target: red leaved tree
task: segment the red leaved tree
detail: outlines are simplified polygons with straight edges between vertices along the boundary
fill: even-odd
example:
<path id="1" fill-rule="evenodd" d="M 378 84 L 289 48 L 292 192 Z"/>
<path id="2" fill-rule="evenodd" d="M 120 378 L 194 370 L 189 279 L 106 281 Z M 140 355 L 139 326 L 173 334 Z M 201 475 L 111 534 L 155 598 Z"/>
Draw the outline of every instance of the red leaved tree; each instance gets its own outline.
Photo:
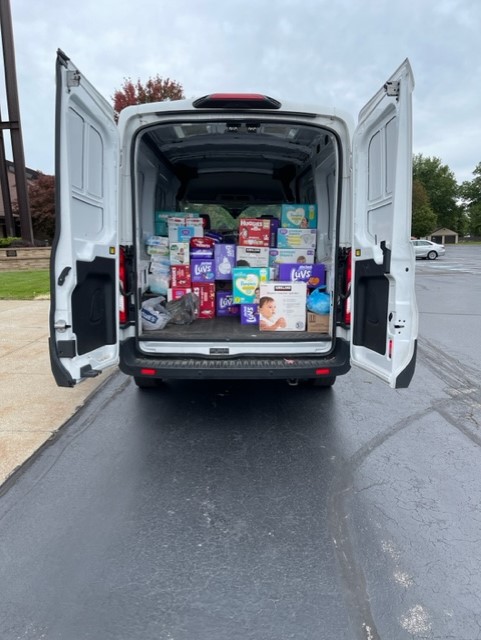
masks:
<path id="1" fill-rule="evenodd" d="M 113 104 L 116 118 L 117 120 L 121 110 L 128 106 L 133 105 L 160 101 L 179 100 L 184 98 L 183 89 L 182 85 L 170 78 L 164 79 L 157 75 L 154 78 L 150 77 L 144 85 L 139 78 L 135 85 L 130 78 L 126 78 L 120 90 L 116 90 L 113 97 Z"/>

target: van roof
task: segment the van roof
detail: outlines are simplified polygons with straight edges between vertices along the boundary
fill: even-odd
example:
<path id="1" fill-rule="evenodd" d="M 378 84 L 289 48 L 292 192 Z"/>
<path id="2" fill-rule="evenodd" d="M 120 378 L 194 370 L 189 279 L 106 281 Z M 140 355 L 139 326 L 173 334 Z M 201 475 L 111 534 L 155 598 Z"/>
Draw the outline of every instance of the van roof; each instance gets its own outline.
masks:
<path id="1" fill-rule="evenodd" d="M 215 113 L 229 113 L 233 116 L 237 113 L 259 113 L 265 116 L 269 114 L 276 116 L 296 115 L 313 118 L 320 117 L 325 117 L 342 121 L 347 127 L 351 133 L 354 127 L 354 122 L 352 114 L 336 107 L 324 105 L 305 104 L 264 96 L 273 103 L 273 108 L 266 108 L 265 104 L 260 108 L 255 107 L 255 101 L 246 100 L 244 104 L 238 102 L 234 108 L 227 108 L 223 106 L 214 106 L 213 100 L 209 106 L 196 107 L 196 103 L 205 100 L 207 96 L 200 96 L 181 100 L 157 102 L 128 106 L 120 112 L 119 124 L 136 114 L 138 115 L 176 113 L 191 111 L 203 116 L 210 112 Z M 227 95 L 225 94 L 207 94 L 211 95 Z M 254 94 L 243 94 L 251 96 Z"/>

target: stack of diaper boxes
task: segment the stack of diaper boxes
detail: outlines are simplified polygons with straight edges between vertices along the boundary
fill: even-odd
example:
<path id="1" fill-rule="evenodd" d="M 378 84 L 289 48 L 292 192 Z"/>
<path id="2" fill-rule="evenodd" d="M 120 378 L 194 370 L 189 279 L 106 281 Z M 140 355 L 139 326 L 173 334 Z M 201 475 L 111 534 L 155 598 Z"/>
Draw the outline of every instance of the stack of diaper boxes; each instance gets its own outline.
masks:
<path id="1" fill-rule="evenodd" d="M 150 255 L 149 285 L 151 292 L 164 295 L 170 300 L 177 299 L 190 292 L 196 293 L 200 301 L 199 319 L 238 315 L 242 324 L 258 325 L 261 330 L 305 331 L 306 327 L 306 301 L 309 289 L 325 284 L 324 264 L 315 263 L 317 224 L 317 205 L 294 204 L 281 206 L 281 220 L 271 217 L 239 219 L 238 242 L 234 244 L 225 242 L 221 233 L 205 229 L 203 221 L 198 215 L 161 212 L 155 213 L 155 235 L 147 239 L 147 251 Z M 262 306 L 269 304 L 264 308 L 271 318 L 264 318 Z"/>

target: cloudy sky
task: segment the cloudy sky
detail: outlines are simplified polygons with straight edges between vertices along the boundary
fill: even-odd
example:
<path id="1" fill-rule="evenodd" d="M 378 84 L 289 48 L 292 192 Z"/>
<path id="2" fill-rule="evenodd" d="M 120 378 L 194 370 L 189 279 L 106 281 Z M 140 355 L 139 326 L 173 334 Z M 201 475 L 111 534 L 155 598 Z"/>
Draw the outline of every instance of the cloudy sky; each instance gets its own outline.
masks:
<path id="1" fill-rule="evenodd" d="M 311 104 L 333 105 L 348 110 L 354 117 L 404 59 L 409 57 L 415 77 L 414 106 L 414 152 L 437 157 L 450 167 L 459 182 L 472 179 L 472 172 L 481 159 L 481 2 L 477 0 L 141 0 L 137 2 L 117 0 L 10 0 L 14 33 L 17 74 L 26 163 L 29 168 L 53 174 L 55 67 L 56 49 L 61 48 L 109 101 L 126 78 L 146 80 L 156 74 L 181 82 L 188 98 L 216 91 L 253 91 Z M 1 99 L 2 115 L 6 120 L 5 99 Z"/>

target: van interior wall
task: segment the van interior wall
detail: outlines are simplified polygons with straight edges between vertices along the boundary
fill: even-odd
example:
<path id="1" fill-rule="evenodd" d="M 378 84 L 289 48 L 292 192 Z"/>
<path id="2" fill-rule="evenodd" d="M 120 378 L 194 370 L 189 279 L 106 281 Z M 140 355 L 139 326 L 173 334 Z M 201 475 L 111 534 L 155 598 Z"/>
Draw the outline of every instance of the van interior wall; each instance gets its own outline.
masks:
<path id="1" fill-rule="evenodd" d="M 141 141 L 136 156 L 135 170 L 136 217 L 140 223 L 137 229 L 140 241 L 145 240 L 141 234 L 153 235 L 154 231 L 154 217 L 153 212 L 157 210 L 176 211 L 176 194 L 180 186 L 180 182 L 167 165 L 167 163 L 163 163 L 157 154 L 149 147 Z"/>

